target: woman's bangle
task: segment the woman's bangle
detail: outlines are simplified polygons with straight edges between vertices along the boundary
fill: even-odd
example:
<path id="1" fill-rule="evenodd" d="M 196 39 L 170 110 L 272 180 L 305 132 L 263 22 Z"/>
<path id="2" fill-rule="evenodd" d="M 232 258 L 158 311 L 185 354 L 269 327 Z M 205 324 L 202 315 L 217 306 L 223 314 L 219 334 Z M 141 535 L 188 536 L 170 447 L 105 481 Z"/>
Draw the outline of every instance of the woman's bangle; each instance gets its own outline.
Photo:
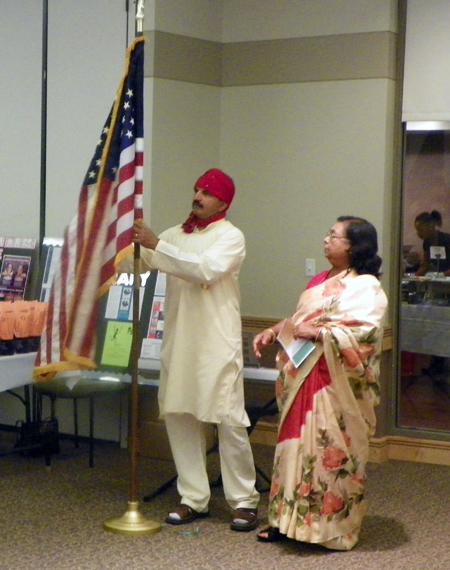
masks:
<path id="1" fill-rule="evenodd" d="M 322 331 L 323 327 L 320 327 L 316 336 L 315 341 L 316 342 L 318 341 L 319 337 L 322 333 Z"/>
<path id="2" fill-rule="evenodd" d="M 277 337 L 276 333 L 275 332 L 272 328 L 268 328 L 267 331 L 271 333 L 270 345 L 271 343 L 272 345 L 275 341 Z"/>

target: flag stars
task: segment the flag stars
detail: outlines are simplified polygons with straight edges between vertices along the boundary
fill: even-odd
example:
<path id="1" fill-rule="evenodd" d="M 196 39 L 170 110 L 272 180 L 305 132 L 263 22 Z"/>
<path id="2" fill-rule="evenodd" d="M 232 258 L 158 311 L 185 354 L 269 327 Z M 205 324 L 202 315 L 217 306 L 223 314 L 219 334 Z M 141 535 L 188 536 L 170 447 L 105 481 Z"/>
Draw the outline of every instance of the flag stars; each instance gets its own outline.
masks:
<path id="1" fill-rule="evenodd" d="M 131 82 L 137 79 L 133 76 L 130 81 L 122 86 L 123 91 L 116 96 L 113 106 L 101 132 L 100 139 L 85 178 L 85 185 L 92 185 L 96 183 L 101 171 L 102 179 L 114 180 L 120 171 L 119 161 L 121 152 L 128 148 L 135 143 L 136 136 L 143 136 L 139 134 L 142 127 L 138 118 L 135 118 L 134 113 L 137 112 L 136 105 L 140 106 L 142 102 L 141 85 L 136 88 Z M 109 140 L 109 147 L 105 153 L 105 144 Z"/>

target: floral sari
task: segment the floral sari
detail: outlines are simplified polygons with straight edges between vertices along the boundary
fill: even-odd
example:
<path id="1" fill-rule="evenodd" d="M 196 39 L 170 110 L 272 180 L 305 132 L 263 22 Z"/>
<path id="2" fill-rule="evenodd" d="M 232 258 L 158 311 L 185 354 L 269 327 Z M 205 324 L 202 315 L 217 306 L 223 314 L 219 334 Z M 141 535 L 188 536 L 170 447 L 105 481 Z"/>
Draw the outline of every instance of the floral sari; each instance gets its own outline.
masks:
<path id="1" fill-rule="evenodd" d="M 280 421 L 269 502 L 269 523 L 291 538 L 300 541 L 320 544 L 331 549 L 349 550 L 356 544 L 361 523 L 366 511 L 364 498 L 365 468 L 368 458 L 370 437 L 374 434 L 376 420 L 374 408 L 379 403 L 379 388 L 378 381 L 383 322 L 387 301 L 378 279 L 370 275 L 357 275 L 353 270 L 327 280 L 326 271 L 313 278 L 305 292 L 301 295 L 296 312 L 291 318 L 294 324 L 305 322 L 322 327 L 323 342 L 317 342 L 315 351 L 296 369 L 283 350 L 278 354 L 277 362 L 280 372 L 276 385 L 278 404 L 280 408 Z"/>

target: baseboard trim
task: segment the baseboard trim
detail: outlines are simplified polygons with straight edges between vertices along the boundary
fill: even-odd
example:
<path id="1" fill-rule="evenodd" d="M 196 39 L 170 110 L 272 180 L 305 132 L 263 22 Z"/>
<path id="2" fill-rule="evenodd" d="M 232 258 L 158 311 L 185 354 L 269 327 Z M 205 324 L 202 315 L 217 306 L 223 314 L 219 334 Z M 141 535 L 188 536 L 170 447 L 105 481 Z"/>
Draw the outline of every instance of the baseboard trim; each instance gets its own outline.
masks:
<path id="1" fill-rule="evenodd" d="M 450 466 L 450 441 L 445 441 L 429 440 L 395 436 L 386 436 L 379 438 L 372 438 L 370 442 L 369 451 L 369 461 L 375 463 L 381 463 L 390 459 L 396 460 L 443 465 Z M 266 422 L 259 422 L 253 431 L 250 438 L 252 443 L 262 444 L 272 446 L 276 445 L 277 425 Z"/>
<path id="2" fill-rule="evenodd" d="M 370 452 L 369 461 L 380 463 L 389 459 L 450 466 L 450 441 L 444 441 L 430 440 L 395 436 L 387 436 L 380 438 L 373 438 L 370 443 Z"/>

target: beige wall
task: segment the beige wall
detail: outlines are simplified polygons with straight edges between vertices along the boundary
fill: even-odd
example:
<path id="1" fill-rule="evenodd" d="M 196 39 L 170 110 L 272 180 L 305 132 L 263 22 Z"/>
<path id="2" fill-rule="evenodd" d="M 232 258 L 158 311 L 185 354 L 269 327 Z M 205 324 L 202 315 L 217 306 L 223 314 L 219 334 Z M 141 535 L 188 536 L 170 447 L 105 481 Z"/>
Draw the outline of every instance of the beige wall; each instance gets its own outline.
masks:
<path id="1" fill-rule="evenodd" d="M 223 42 L 254 41 L 264 39 L 329 36 L 340 34 L 391 30 L 396 31 L 396 3 L 391 0 L 282 0 L 270 2 L 262 2 L 258 0 L 224 0 L 223 5 Z"/>
<path id="2" fill-rule="evenodd" d="M 400 220 L 393 219 L 400 191 L 394 163 L 395 130 L 399 115 L 396 80 L 397 34 L 397 0 L 275 0 L 266 3 L 259 0 L 169 0 L 154 0 L 154 26 L 146 26 L 147 43 L 146 76 L 146 215 L 157 231 L 183 221 L 189 210 L 193 184 L 200 173 L 213 166 L 221 167 L 236 179 L 237 195 L 228 217 L 247 235 L 247 257 L 241 274 L 242 316 L 280 318 L 291 313 L 308 279 L 305 275 L 305 258 L 315 258 L 317 271 L 326 268 L 321 242 L 325 233 L 339 214 L 366 216 L 378 229 L 383 260 L 383 284 L 389 296 L 392 266 L 396 263 L 395 242 Z M 382 404 L 378 411 L 378 435 L 388 433 L 395 379 L 392 355 L 388 351 L 383 357 Z M 391 314 L 395 314 L 395 302 L 391 302 Z"/>
<path id="3" fill-rule="evenodd" d="M 0 1 L 0 99 L 2 103 L 0 115 L 0 130 L 3 136 L 0 145 L 0 187 L 2 206 L 0 210 L 0 236 L 39 238 L 41 230 L 48 237 L 62 237 L 64 229 L 76 211 L 79 191 L 113 100 L 123 68 L 127 39 L 128 21 L 123 0 L 48 0 L 48 3 L 28 0 Z M 46 3 L 48 10 L 48 35 L 44 52 L 43 14 Z M 44 91 L 43 78 L 44 53 L 48 53 Z"/>
<path id="4" fill-rule="evenodd" d="M 326 267 L 321 246 L 323 236 L 338 215 L 348 213 L 368 217 L 378 227 L 385 274 L 382 280 L 388 290 L 392 239 L 392 175 L 395 78 L 396 0 L 152 0 L 145 5 L 146 54 L 145 183 L 144 205 L 147 218 L 158 232 L 184 220 L 190 209 L 193 184 L 200 173 L 215 165 L 225 169 L 234 177 L 239 191 L 229 217 L 246 233 L 248 254 L 241 277 L 243 315 L 279 318 L 291 312 L 307 279 L 304 274 L 305 258 L 315 258 L 317 271 Z M 32 120 L 26 120 L 29 100 L 19 114 L 28 131 L 19 148 L 30 148 L 22 170 L 10 170 L 14 175 L 8 187 L 10 202 L 4 207 L 3 228 L 38 234 L 39 154 L 39 116 L 40 110 L 38 62 L 29 55 L 15 64 L 21 79 L 28 76 L 36 102 Z M 72 216 L 83 176 L 107 112 L 99 111 L 91 122 L 92 137 L 76 128 L 75 135 L 83 151 L 76 160 L 69 156 L 73 180 L 68 177 L 67 160 L 56 160 L 56 149 L 69 150 L 65 114 L 60 121 L 61 137 L 53 129 L 50 162 L 58 167 L 49 174 L 51 205 L 47 213 L 49 234 L 58 237 Z M 77 86 L 91 102 L 93 77 L 105 84 L 106 63 L 111 69 L 111 86 L 105 85 L 105 97 L 94 96 L 96 102 L 109 108 L 124 58 L 121 44 L 113 53 L 120 63 L 113 65 L 112 37 L 102 34 L 106 62 L 99 57 L 97 35 L 89 36 L 96 43 L 95 58 L 89 81 L 77 81 Z M 72 78 L 71 66 L 77 66 L 75 40 L 82 41 L 76 27 L 87 28 L 65 17 L 69 31 L 56 25 L 60 59 L 51 59 L 53 66 L 62 60 L 68 79 Z M 70 95 L 52 99 L 76 121 L 77 112 L 86 120 L 82 99 L 68 90 Z M 18 416 L 10 401 L 4 407 L 13 423 Z M 11 207 L 19 204 L 20 211 L 11 226 Z M 89 0 L 107 10 L 109 0 Z M 59 0 L 51 0 L 51 5 L 66 15 Z M 40 41 L 40 18 L 33 18 L 39 28 L 36 42 Z M 112 29 L 106 16 L 101 23 Z M 25 0 L 20 0 L 21 9 L 26 11 Z M 121 34 L 113 34 L 116 44 Z"/>
<path id="5" fill-rule="evenodd" d="M 0 189 L 1 202 L 0 215 L 0 236 L 12 236 L 37 237 L 39 233 L 39 197 L 41 120 L 40 122 L 41 60 L 40 48 L 42 44 L 41 17 L 42 3 L 34 2 L 25 4 L 24 0 L 16 2 L 3 2 L 0 8 L 0 98 L 1 102 L 0 127 L 2 138 L 0 145 L 0 170 L 1 174 Z"/>
<path id="6" fill-rule="evenodd" d="M 146 216 L 158 231 L 181 222 L 187 217 L 192 199 L 194 181 L 211 165 L 219 165 L 220 129 L 220 89 L 216 87 L 156 78 L 153 81 L 153 112 L 146 112 L 145 199 Z M 151 153 L 148 148 L 150 138 Z M 146 92 L 148 83 L 146 79 Z"/>
<path id="7" fill-rule="evenodd" d="M 387 86 L 382 79 L 360 82 L 351 81 L 292 84 L 276 86 L 227 89 L 224 95 L 222 160 L 241 182 L 241 191 L 230 217 L 246 232 L 248 255 L 242 274 L 243 313 L 256 316 L 277 316 L 292 312 L 299 293 L 306 283 L 305 258 L 315 258 L 317 271 L 329 267 L 323 257 L 323 236 L 339 214 L 352 214 L 367 217 L 381 230 L 385 203 L 383 193 L 387 170 L 390 166 L 385 154 L 386 122 L 379 121 L 387 106 Z M 248 110 L 247 101 L 253 101 L 251 114 Z M 366 140 L 370 132 L 370 143 Z"/>
<path id="8" fill-rule="evenodd" d="M 151 137 L 151 153 L 146 153 L 146 214 L 157 231 L 181 222 L 189 211 L 192 186 L 200 172 L 217 165 L 230 173 L 237 184 L 237 194 L 229 218 L 245 232 L 248 251 L 241 278 L 243 315 L 281 317 L 291 312 L 306 281 L 305 258 L 315 258 L 317 271 L 327 267 L 322 254 L 322 237 L 338 215 L 351 214 L 367 217 L 379 229 L 385 288 L 389 291 L 391 240 L 394 102 L 395 90 L 396 0 L 351 0 L 331 2 L 327 0 L 278 1 L 266 2 L 224 0 L 222 13 L 213 1 L 155 1 L 155 30 L 146 25 L 155 64 L 147 61 L 146 93 L 153 101 L 148 111 L 146 141 Z"/>

